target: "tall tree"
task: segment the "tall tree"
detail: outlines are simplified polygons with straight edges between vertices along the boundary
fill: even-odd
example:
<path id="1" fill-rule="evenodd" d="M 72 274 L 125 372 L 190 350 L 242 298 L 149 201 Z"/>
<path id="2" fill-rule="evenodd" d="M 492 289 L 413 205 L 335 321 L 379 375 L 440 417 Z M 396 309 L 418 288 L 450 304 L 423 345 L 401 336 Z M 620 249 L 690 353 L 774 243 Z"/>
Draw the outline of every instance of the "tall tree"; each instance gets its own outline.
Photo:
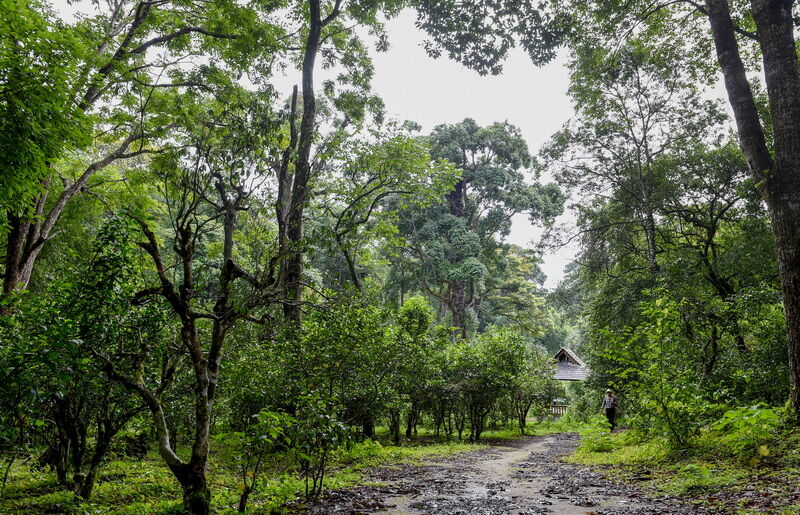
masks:
<path id="1" fill-rule="evenodd" d="M 373 70 L 364 44 L 352 27 L 357 26 L 369 27 L 374 33 L 382 33 L 382 25 L 378 18 L 380 12 L 391 16 L 401 4 L 394 0 L 334 1 L 310 0 L 293 4 L 293 16 L 299 21 L 297 46 L 301 63 L 300 110 L 300 123 L 297 129 L 292 122 L 291 138 L 279 172 L 279 192 L 277 208 L 284 260 L 281 273 L 285 293 L 284 314 L 293 325 L 298 325 L 302 314 L 303 262 L 307 245 L 303 238 L 306 209 L 313 195 L 312 179 L 326 160 L 324 144 L 320 144 L 320 124 L 318 109 L 318 94 L 315 88 L 315 74 L 321 54 L 325 65 L 340 64 L 344 70 L 335 81 L 327 81 L 323 90 L 335 109 L 342 113 L 340 120 L 331 120 L 336 130 L 343 132 L 352 121 L 358 122 L 370 111 L 379 112 L 383 104 L 368 92 Z M 316 143 L 320 152 L 315 156 L 313 152 Z"/>
<path id="2" fill-rule="evenodd" d="M 242 320 L 260 321 L 258 312 L 268 306 L 277 295 L 277 257 L 268 250 L 249 257 L 246 249 L 237 249 L 247 210 L 251 224 L 263 220 L 258 214 L 265 208 L 258 193 L 271 162 L 267 158 L 274 126 L 270 121 L 270 111 L 260 102 L 258 93 L 249 93 L 231 85 L 217 94 L 216 102 L 206 98 L 183 100 L 184 130 L 172 136 L 185 142 L 179 151 L 162 155 L 153 164 L 154 173 L 162 181 L 163 209 L 169 214 L 168 245 L 162 243 L 157 232 L 142 214 L 134 214 L 141 231 L 140 245 L 151 261 L 153 285 L 137 292 L 133 301 L 140 303 L 159 298 L 169 307 L 177 324 L 181 350 L 180 357 L 193 372 L 193 412 L 190 456 L 183 458 L 176 453 L 166 420 L 167 415 L 162 398 L 177 364 L 171 364 L 171 371 L 155 380 L 156 374 L 144 371 L 145 366 L 164 367 L 151 357 L 152 346 L 119 360 L 99 349 L 94 350 L 108 376 L 138 395 L 151 413 L 161 456 L 182 487 L 185 510 L 194 513 L 210 513 L 210 492 L 206 477 L 210 448 L 211 424 L 225 345 L 229 332 Z"/>
<path id="3" fill-rule="evenodd" d="M 323 240 L 335 244 L 336 249 L 344 259 L 351 284 L 358 290 L 362 289 L 362 273 L 358 265 L 359 258 L 379 249 L 368 245 L 372 242 L 389 244 L 394 238 L 398 211 L 404 207 L 422 209 L 438 201 L 456 179 L 456 171 L 449 162 L 432 160 L 428 143 L 416 133 L 418 127 L 398 126 L 391 124 L 385 128 L 371 130 L 363 134 L 356 134 L 340 147 L 320 178 L 325 195 L 317 200 L 326 216 L 318 229 Z"/>
<path id="4" fill-rule="evenodd" d="M 680 163 L 662 164 L 667 154 L 674 160 L 702 141 L 713 141 L 720 136 L 723 116 L 715 103 L 703 100 L 690 75 L 681 64 L 684 59 L 676 47 L 665 46 L 653 52 L 635 41 L 631 42 L 610 56 L 603 48 L 584 46 L 577 48 L 570 63 L 571 81 L 569 93 L 575 104 L 577 116 L 555 135 L 550 143 L 542 152 L 560 184 L 577 197 L 576 207 L 584 220 L 591 217 L 596 199 L 603 199 L 604 213 L 582 230 L 629 235 L 621 240 L 629 243 L 629 251 L 644 257 L 651 276 L 655 279 L 660 271 L 657 217 L 665 201 L 679 183 Z"/>
<path id="5" fill-rule="evenodd" d="M 563 199 L 558 186 L 527 182 L 525 174 L 533 163 L 527 147 L 517 128 L 507 123 L 496 123 L 482 129 L 471 118 L 457 124 L 436 126 L 430 138 L 433 156 L 453 163 L 460 172 L 460 178 L 441 204 L 425 212 L 407 212 L 406 230 L 410 232 L 409 248 L 422 272 L 420 276 L 421 286 L 428 294 L 438 299 L 449 310 L 452 326 L 465 337 L 483 294 L 487 262 L 494 258 L 502 240 L 510 231 L 513 217 L 517 214 L 526 214 L 532 224 L 548 223 L 561 212 Z"/>

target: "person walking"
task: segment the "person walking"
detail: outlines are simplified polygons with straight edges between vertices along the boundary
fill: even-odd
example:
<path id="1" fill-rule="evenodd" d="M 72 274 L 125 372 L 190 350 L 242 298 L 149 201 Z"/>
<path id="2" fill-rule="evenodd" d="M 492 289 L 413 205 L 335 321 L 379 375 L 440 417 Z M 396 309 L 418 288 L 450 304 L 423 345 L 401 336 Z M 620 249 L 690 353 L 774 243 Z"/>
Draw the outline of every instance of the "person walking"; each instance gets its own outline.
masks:
<path id="1" fill-rule="evenodd" d="M 601 409 L 604 409 L 606 417 L 610 425 L 610 430 L 613 432 L 616 426 L 616 412 L 619 406 L 619 404 L 616 397 L 611 389 L 607 389 L 606 394 L 601 405 Z"/>

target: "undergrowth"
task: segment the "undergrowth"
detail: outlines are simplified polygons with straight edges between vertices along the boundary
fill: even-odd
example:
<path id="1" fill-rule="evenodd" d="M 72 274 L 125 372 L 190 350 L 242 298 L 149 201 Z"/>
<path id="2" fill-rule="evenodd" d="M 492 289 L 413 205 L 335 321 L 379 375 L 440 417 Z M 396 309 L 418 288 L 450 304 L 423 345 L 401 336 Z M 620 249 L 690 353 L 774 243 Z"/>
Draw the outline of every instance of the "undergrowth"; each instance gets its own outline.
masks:
<path id="1" fill-rule="evenodd" d="M 620 479 L 651 487 L 662 493 L 692 497 L 714 498 L 712 494 L 723 490 L 738 491 L 747 488 L 760 488 L 759 483 L 786 482 L 790 484 L 800 476 L 800 431 L 790 426 L 784 426 L 771 410 L 756 407 L 731 410 L 718 422 L 707 426 L 686 446 L 675 446 L 667 438 L 632 429 L 610 433 L 606 423 L 598 418 L 581 428 L 581 445 L 568 460 L 581 464 L 614 466 L 611 473 L 618 475 Z"/>

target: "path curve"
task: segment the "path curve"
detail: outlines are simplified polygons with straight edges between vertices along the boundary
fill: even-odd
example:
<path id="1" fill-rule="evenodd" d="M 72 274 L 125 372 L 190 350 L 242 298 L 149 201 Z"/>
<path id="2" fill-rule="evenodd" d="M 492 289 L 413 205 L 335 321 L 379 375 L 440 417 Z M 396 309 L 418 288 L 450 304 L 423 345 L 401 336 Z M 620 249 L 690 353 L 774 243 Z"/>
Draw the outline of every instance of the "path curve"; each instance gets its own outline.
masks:
<path id="1" fill-rule="evenodd" d="M 700 507 L 683 505 L 670 498 L 652 498 L 633 486 L 613 483 L 589 467 L 567 463 L 564 459 L 578 446 L 579 436 L 573 433 L 560 433 L 541 437 L 530 437 L 418 465 L 403 465 L 373 469 L 369 475 L 369 480 L 382 486 L 363 486 L 351 490 L 330 492 L 316 505 L 311 507 L 311 513 L 429 514 L 433 515 L 556 514 L 689 514 L 705 513 Z"/>

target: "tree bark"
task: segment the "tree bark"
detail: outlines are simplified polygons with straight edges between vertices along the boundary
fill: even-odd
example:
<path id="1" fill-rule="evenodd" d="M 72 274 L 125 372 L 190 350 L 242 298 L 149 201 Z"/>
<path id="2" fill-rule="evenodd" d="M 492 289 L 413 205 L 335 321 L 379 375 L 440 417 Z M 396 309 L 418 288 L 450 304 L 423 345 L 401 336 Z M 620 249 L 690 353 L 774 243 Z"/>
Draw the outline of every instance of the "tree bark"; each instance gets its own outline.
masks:
<path id="1" fill-rule="evenodd" d="M 390 428 L 390 432 L 392 436 L 392 441 L 395 445 L 399 445 L 400 441 L 400 410 L 394 407 L 390 412 L 390 420 L 389 424 Z"/>
<path id="2" fill-rule="evenodd" d="M 278 192 L 276 202 L 276 217 L 278 228 L 278 252 L 282 259 L 280 276 L 283 285 L 285 281 L 287 261 L 286 258 L 289 254 L 287 226 L 291 205 L 291 194 L 294 175 L 291 164 L 296 150 L 298 137 L 296 124 L 298 88 L 294 85 L 291 98 L 289 117 L 290 140 L 283 152 L 281 163 L 277 173 L 278 185 Z"/>
<path id="3" fill-rule="evenodd" d="M 465 322 L 466 302 L 465 285 L 463 280 L 453 280 L 450 285 L 450 297 L 449 301 L 452 318 L 452 326 L 456 329 L 453 336 L 465 336 L 466 330 Z"/>
<path id="4" fill-rule="evenodd" d="M 649 205 L 645 208 L 646 210 L 644 224 L 645 234 L 647 246 L 647 256 L 648 264 L 652 276 L 656 277 L 659 275 L 661 268 L 658 262 L 658 251 L 656 235 L 656 224 L 654 214 L 652 209 Z"/>
<path id="5" fill-rule="evenodd" d="M 765 199 L 771 216 L 782 286 L 787 325 L 789 370 L 790 376 L 790 397 L 795 416 L 800 420 L 800 76 L 798 68 L 792 11 L 794 2 L 790 0 L 751 0 L 752 7 L 761 49 L 774 135 L 774 165 L 767 175 Z"/>

